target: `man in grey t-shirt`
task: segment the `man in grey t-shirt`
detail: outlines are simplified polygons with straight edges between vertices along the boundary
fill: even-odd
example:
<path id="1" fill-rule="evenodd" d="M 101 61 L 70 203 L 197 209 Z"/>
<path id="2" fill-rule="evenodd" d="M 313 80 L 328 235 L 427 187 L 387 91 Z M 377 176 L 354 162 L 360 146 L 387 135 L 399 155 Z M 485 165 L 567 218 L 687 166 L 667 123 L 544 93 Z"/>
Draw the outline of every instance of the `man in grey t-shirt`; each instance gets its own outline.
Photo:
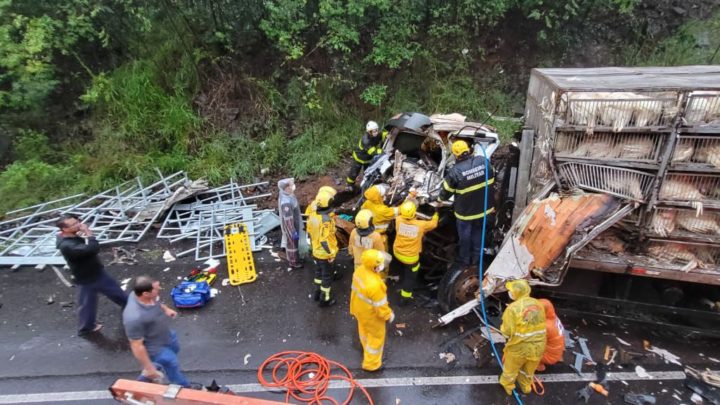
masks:
<path id="1" fill-rule="evenodd" d="M 187 387 L 189 383 L 181 371 L 177 356 L 179 345 L 176 334 L 170 327 L 170 319 L 176 317 L 177 313 L 159 301 L 160 283 L 147 276 L 140 276 L 135 279 L 133 290 L 135 294 L 130 294 L 127 304 L 123 312 L 123 321 L 125 329 L 133 354 L 143 367 L 143 375 L 151 380 L 161 377 L 154 364 L 160 364 L 164 369 L 168 379 L 172 383 Z"/>

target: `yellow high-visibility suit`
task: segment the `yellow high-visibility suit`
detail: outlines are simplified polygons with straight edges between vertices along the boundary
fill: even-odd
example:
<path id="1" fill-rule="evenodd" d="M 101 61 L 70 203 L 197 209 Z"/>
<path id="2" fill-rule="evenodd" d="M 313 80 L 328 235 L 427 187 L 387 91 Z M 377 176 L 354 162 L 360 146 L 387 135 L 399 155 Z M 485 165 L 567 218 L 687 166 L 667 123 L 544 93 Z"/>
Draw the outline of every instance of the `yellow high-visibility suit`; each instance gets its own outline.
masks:
<path id="1" fill-rule="evenodd" d="M 354 260 L 354 268 L 355 268 L 361 265 L 361 257 L 363 252 L 368 249 L 375 249 L 381 251 L 387 251 L 387 248 L 381 235 L 376 230 L 366 236 L 362 236 L 358 233 L 358 229 L 354 228 L 351 233 L 349 239 L 348 253 Z"/>
<path id="2" fill-rule="evenodd" d="M 516 380 L 524 394 L 530 394 L 534 373 L 544 353 L 546 344 L 546 331 L 544 307 L 539 301 L 529 296 L 531 288 L 525 279 L 509 281 L 506 286 L 510 295 L 514 302 L 508 305 L 502 316 L 501 332 L 507 339 L 504 349 L 504 369 L 499 381 L 508 395 L 512 395 Z"/>
<path id="3" fill-rule="evenodd" d="M 400 293 L 402 298 L 407 299 L 413 298 L 413 291 L 417 286 L 417 281 L 420 264 L 420 254 L 422 250 L 422 243 L 425 233 L 432 231 L 438 226 L 438 215 L 436 212 L 430 220 L 410 219 L 401 217 L 397 217 L 395 226 L 396 232 L 395 240 L 393 246 L 393 254 L 397 260 L 401 262 L 403 266 L 403 279 Z"/>
<path id="4" fill-rule="evenodd" d="M 398 207 L 390 207 L 384 204 L 382 195 L 376 186 L 373 186 L 365 191 L 364 196 L 366 199 L 360 208 L 370 210 L 373 214 L 373 223 L 377 232 L 380 233 L 386 246 L 387 246 L 387 238 L 386 233 L 390 223 L 394 218 L 398 216 Z"/>
<path id="5" fill-rule="evenodd" d="M 312 246 L 312 253 L 314 258 L 323 260 L 334 259 L 338 251 L 335 220 L 333 215 L 314 213 L 309 216 L 307 224 L 308 232 L 310 237 Z"/>
<path id="6" fill-rule="evenodd" d="M 371 371 L 379 369 L 382 365 L 382 357 L 386 332 L 386 322 L 391 319 L 393 313 L 388 304 L 387 297 L 387 288 L 380 275 L 373 270 L 361 265 L 354 270 L 350 303 L 350 313 L 357 319 L 359 336 L 363 349 L 363 355 L 362 370 Z"/>
<path id="7" fill-rule="evenodd" d="M 311 241 L 312 254 L 317 265 L 313 282 L 316 288 L 316 298 L 323 303 L 331 302 L 331 283 L 333 275 L 330 266 L 338 252 L 338 248 L 336 236 L 336 229 L 334 216 L 327 213 L 320 213 L 316 212 L 308 217 L 307 226 L 308 231 Z"/>

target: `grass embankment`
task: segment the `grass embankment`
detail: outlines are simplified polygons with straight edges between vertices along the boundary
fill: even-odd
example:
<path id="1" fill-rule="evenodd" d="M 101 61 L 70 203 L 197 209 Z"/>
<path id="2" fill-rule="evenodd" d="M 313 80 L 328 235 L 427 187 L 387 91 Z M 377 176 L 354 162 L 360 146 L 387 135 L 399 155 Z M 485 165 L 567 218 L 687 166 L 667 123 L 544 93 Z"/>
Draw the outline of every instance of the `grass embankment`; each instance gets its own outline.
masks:
<path id="1" fill-rule="evenodd" d="M 472 61 L 450 65 L 420 53 L 410 65 L 394 72 L 389 80 L 372 79 L 354 80 L 329 74 L 291 75 L 286 71 L 259 77 L 241 77 L 250 99 L 233 129 L 224 128 L 201 116 L 196 102 L 202 88 L 208 86 L 198 74 L 211 58 L 179 51 L 181 47 L 171 41 L 158 41 L 164 44 L 151 55 L 124 65 L 109 73 L 95 76 L 81 102 L 90 107 L 91 115 L 85 120 L 83 134 L 57 142 L 47 135 L 29 131 L 16 138 L 13 147 L 14 162 L 0 172 L 0 213 L 79 192 L 92 193 L 110 187 L 135 176 L 155 177 L 155 166 L 165 173 L 186 170 L 192 178 L 204 177 L 214 184 L 221 184 L 232 178 L 242 181 L 252 181 L 263 173 L 301 177 L 319 174 L 336 165 L 346 165 L 349 149 L 361 133 L 365 120 L 372 119 L 382 122 L 399 111 L 461 113 L 473 120 L 484 121 L 491 112 L 496 116 L 511 116 L 514 105 L 521 105 L 523 96 L 506 94 L 509 79 L 501 72 L 478 72 L 471 68 Z M 670 65 L 718 63 L 720 59 L 720 14 L 708 20 L 691 22 L 658 44 L 650 41 L 618 52 L 621 65 Z M 517 122 L 489 118 L 488 124 L 496 126 L 506 142 L 519 127 Z"/>

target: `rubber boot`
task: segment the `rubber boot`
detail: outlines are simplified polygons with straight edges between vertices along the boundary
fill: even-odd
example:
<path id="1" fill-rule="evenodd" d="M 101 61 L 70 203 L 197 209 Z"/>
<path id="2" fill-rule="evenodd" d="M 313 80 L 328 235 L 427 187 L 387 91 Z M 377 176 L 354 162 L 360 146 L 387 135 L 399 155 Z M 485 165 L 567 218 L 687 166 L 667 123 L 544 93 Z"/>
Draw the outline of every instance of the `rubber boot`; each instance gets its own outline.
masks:
<path id="1" fill-rule="evenodd" d="M 329 307 L 335 304 L 337 302 L 336 301 L 329 292 L 327 294 L 323 294 L 321 291 L 319 305 L 321 307 Z"/>
<path id="2" fill-rule="evenodd" d="M 320 297 L 321 293 L 320 286 L 316 286 L 316 287 L 313 293 L 313 300 L 316 301 L 320 301 Z"/>

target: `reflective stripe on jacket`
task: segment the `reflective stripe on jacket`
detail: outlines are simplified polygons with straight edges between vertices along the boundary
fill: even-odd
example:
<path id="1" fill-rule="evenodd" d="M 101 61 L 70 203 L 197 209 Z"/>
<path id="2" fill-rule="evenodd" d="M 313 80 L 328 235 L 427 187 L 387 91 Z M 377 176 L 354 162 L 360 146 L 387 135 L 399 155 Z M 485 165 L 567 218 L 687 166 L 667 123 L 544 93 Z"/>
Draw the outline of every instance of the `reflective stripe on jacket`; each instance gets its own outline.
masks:
<path id="1" fill-rule="evenodd" d="M 350 313 L 360 321 L 377 325 L 384 325 L 385 321 L 389 320 L 392 313 L 387 300 L 387 288 L 380 275 L 373 271 L 367 269 L 361 265 L 356 268 L 353 274 L 350 308 Z"/>
<path id="2" fill-rule="evenodd" d="M 388 132 L 387 131 L 383 131 L 375 137 L 366 132 L 362 135 L 354 149 L 352 155 L 354 160 L 361 164 L 366 164 L 370 163 L 373 157 L 382 153 L 382 146 L 387 136 Z"/>
<path id="3" fill-rule="evenodd" d="M 447 171 L 439 199 L 446 200 L 455 194 L 454 205 L 454 211 L 457 218 L 463 220 L 479 219 L 495 211 L 493 206 L 494 196 L 494 171 L 491 165 L 488 169 L 488 181 L 485 180 L 485 159 L 481 156 L 473 156 L 460 161 Z M 486 186 L 488 188 L 488 210 L 484 211 L 484 195 Z"/>
<path id="4" fill-rule="evenodd" d="M 546 335 L 545 312 L 541 303 L 528 295 L 518 298 L 507 306 L 503 314 L 502 319 L 501 332 L 506 336 L 508 340 L 505 346 L 506 350 L 510 350 L 516 346 L 520 347 L 525 344 L 542 344 L 544 350 Z"/>
<path id="5" fill-rule="evenodd" d="M 312 246 L 312 254 L 316 259 L 327 260 L 335 257 L 338 251 L 335 222 L 334 217 L 327 213 L 316 213 L 310 215 L 308 219 L 308 233 L 310 237 Z"/>
<path id="6" fill-rule="evenodd" d="M 387 251 L 382 236 L 377 232 L 373 232 L 367 236 L 364 237 L 359 235 L 357 229 L 353 229 L 350 235 L 349 241 L 348 252 L 354 259 L 354 267 L 361 266 L 361 257 L 363 252 L 368 249 L 374 249 L 382 251 Z"/>
<path id="7" fill-rule="evenodd" d="M 422 243 L 425 233 L 429 232 L 436 228 L 438 224 L 438 215 L 434 214 L 431 220 L 409 219 L 398 217 L 395 225 L 396 235 L 393 247 L 393 253 L 398 260 L 407 264 L 412 264 L 419 261 L 419 256 L 422 250 Z"/>
<path id="8" fill-rule="evenodd" d="M 373 223 L 377 232 L 384 234 L 387 230 L 390 223 L 394 218 L 398 216 L 398 207 L 390 207 L 384 204 L 382 197 L 375 187 L 371 187 L 365 191 L 364 196 L 366 199 L 360 208 L 370 210 L 373 214 Z"/>

